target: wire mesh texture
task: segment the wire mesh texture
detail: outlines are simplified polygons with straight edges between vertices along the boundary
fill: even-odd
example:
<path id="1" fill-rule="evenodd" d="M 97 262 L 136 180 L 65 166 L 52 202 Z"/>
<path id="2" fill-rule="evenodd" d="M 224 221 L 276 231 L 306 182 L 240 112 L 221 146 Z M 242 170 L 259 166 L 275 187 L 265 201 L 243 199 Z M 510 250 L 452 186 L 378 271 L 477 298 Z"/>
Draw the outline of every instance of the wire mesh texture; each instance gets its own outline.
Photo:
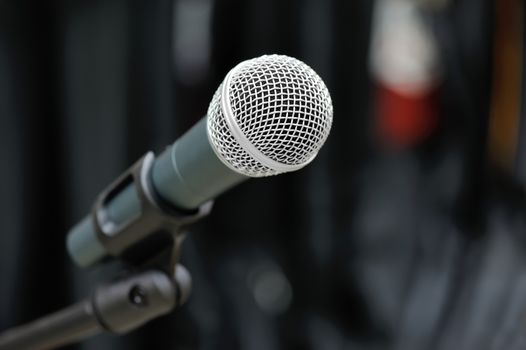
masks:
<path id="1" fill-rule="evenodd" d="M 333 110 L 330 94 L 322 79 L 308 65 L 297 59 L 283 55 L 265 55 L 241 63 L 232 69 L 217 90 L 208 109 L 208 133 L 209 139 L 216 153 L 225 164 L 235 171 L 251 177 L 263 177 L 299 169 L 309 163 L 316 155 L 328 136 L 332 124 Z"/>

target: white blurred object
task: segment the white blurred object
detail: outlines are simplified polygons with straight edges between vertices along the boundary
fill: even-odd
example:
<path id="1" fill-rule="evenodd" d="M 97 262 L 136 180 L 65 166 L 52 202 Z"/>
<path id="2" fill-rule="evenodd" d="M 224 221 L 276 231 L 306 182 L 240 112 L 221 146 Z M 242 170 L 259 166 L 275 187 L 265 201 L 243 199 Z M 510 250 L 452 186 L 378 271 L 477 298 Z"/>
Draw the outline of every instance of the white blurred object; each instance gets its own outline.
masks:
<path id="1" fill-rule="evenodd" d="M 448 2 L 444 0 L 377 0 L 374 11 L 372 40 L 370 60 L 372 73 L 375 79 L 391 89 L 411 96 L 420 95 L 432 89 L 440 79 L 441 69 L 438 49 L 431 29 L 425 22 L 420 11 L 426 6 L 444 6 Z"/>
<path id="2" fill-rule="evenodd" d="M 173 55 L 176 77 L 184 84 L 190 86 L 196 85 L 202 82 L 208 75 L 211 57 L 211 24 L 212 2 L 209 0 L 175 0 L 173 8 L 174 13 L 173 30 Z"/>
<path id="3" fill-rule="evenodd" d="M 290 283 L 281 269 L 276 265 L 268 261 L 257 266 L 248 276 L 247 283 L 249 288 L 252 292 L 255 301 L 262 311 L 272 315 L 276 315 L 284 313 L 289 307 L 292 300 L 292 288 Z"/>
<path id="4" fill-rule="evenodd" d="M 409 0 L 423 8 L 430 10 L 438 11 L 446 9 L 446 7 L 452 3 L 452 0 Z"/>

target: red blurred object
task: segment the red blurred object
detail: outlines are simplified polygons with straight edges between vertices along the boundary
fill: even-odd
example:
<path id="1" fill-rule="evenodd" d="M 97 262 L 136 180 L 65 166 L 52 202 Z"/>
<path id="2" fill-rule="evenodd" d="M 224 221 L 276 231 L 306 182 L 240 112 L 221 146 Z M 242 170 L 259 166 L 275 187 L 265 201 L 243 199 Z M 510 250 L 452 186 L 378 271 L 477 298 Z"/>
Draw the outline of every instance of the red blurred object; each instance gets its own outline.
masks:
<path id="1" fill-rule="evenodd" d="M 403 94 L 398 91 L 389 88 L 384 85 L 379 84 L 377 87 L 376 97 L 377 115 L 377 131 L 382 142 L 392 147 L 402 148 L 416 146 L 426 140 L 433 132 L 436 128 L 438 123 L 437 94 L 437 90 L 433 89 L 425 91 L 418 95 Z"/>

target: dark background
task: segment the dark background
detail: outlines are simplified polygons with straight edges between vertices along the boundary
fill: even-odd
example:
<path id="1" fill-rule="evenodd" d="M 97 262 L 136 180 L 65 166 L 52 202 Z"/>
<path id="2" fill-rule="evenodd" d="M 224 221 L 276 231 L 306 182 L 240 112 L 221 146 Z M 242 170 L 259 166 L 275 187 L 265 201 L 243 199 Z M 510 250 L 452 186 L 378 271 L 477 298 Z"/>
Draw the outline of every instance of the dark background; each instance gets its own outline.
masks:
<path id="1" fill-rule="evenodd" d="M 97 193 L 149 149 L 160 151 L 204 115 L 212 95 L 229 69 L 240 61 L 271 52 L 297 57 L 313 67 L 327 84 L 334 102 L 334 123 L 330 138 L 315 161 L 300 172 L 247 182 L 218 198 L 211 216 L 194 227 L 184 246 L 182 261 L 194 277 L 194 291 L 188 305 L 126 336 L 101 335 L 71 349 L 484 349 L 525 349 L 526 289 L 522 179 L 494 170 L 485 157 L 492 64 L 493 1 L 487 0 L 458 0 L 442 13 L 429 16 L 443 57 L 445 71 L 441 97 L 441 126 L 434 136 L 420 146 L 396 151 L 383 148 L 372 137 L 374 106 L 368 64 L 373 2 L 369 0 L 249 0 L 54 1 L 0 0 L 0 330 L 24 323 L 86 297 L 96 284 L 115 276 L 111 265 L 84 270 L 73 265 L 66 253 L 64 241 L 68 229 L 87 213 Z"/>

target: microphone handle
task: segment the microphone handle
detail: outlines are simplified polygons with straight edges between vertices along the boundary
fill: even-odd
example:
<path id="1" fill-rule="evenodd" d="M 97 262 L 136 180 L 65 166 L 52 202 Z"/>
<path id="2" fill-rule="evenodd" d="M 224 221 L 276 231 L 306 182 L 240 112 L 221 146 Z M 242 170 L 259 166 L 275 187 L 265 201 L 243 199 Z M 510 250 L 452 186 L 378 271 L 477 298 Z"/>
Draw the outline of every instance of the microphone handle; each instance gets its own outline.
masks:
<path id="1" fill-rule="evenodd" d="M 249 178 L 232 170 L 221 161 L 217 156 L 209 142 L 207 134 L 207 119 L 205 116 L 172 145 L 167 148 L 154 162 L 149 175 L 156 194 L 173 207 L 184 210 L 192 210 L 237 184 Z M 80 266 L 90 266 L 109 254 L 97 235 L 93 215 L 87 215 L 84 219 L 71 229 L 67 238 L 67 249 L 72 259 Z M 141 215 L 141 202 L 135 184 L 131 182 L 105 205 L 105 212 L 108 220 L 117 227 Z M 118 236 L 118 230 L 110 236 Z"/>
<path id="2" fill-rule="evenodd" d="M 207 120 L 205 116 L 169 148 L 159 156 L 152 171 L 152 178 L 154 186 L 160 196 L 176 207 L 184 209 L 195 209 L 201 204 L 217 196 L 237 184 L 250 178 L 233 170 L 227 166 L 218 158 L 209 141 L 207 130 Z"/>

